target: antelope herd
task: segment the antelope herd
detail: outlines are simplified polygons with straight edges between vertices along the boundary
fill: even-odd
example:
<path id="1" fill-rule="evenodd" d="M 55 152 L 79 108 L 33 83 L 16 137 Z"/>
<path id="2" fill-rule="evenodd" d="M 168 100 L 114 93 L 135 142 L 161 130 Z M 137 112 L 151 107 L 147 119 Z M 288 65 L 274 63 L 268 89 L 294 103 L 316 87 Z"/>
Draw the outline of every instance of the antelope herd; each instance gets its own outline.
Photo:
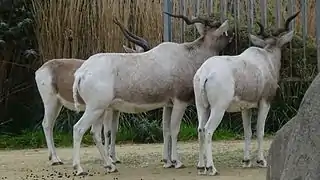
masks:
<path id="1" fill-rule="evenodd" d="M 220 123 L 225 112 L 242 112 L 245 141 L 243 167 L 251 167 L 250 151 L 251 133 L 251 108 L 258 108 L 257 135 L 258 151 L 257 164 L 261 167 L 266 167 L 267 163 L 264 157 L 262 148 L 265 122 L 270 107 L 270 103 L 277 90 L 281 63 L 281 48 L 293 38 L 293 30 L 289 30 L 289 23 L 297 16 L 298 12 L 287 19 L 284 28 L 280 28 L 270 35 L 265 32 L 262 24 L 258 23 L 260 30 L 257 36 L 249 34 L 249 39 L 255 47 L 249 47 L 240 54 L 234 56 L 218 55 L 233 41 L 235 33 L 229 26 L 228 20 L 221 22 L 201 17 L 195 17 L 189 18 L 182 15 L 176 15 L 165 12 L 164 13 L 171 17 L 183 19 L 187 25 L 195 25 L 200 37 L 191 42 L 178 43 L 170 42 L 163 42 L 152 48 L 146 40 L 131 33 L 115 18 L 113 22 L 118 25 L 126 38 L 135 44 L 136 50 L 123 46 L 126 53 L 100 53 L 90 56 L 87 60 L 73 59 L 52 59 L 43 64 L 35 73 L 35 80 L 44 105 L 45 112 L 42 124 L 52 165 L 58 165 L 63 164 L 56 152 L 53 140 L 53 126 L 62 106 L 75 111 L 84 111 L 83 115 L 73 128 L 73 166 L 79 176 L 87 174 L 80 165 L 80 145 L 84 134 L 91 126 L 91 132 L 102 159 L 107 172 L 117 172 L 116 164 L 119 160 L 116 155 L 115 144 L 120 112 L 127 113 L 140 113 L 156 109 L 163 108 L 163 156 L 164 168 L 180 168 L 185 167 L 178 156 L 177 147 L 177 140 L 182 118 L 187 107 L 195 102 L 198 116 L 198 132 L 200 148 L 199 149 L 198 174 L 214 175 L 218 174 L 212 159 L 212 135 Z M 103 146 L 101 134 L 103 128 L 105 142 Z"/>

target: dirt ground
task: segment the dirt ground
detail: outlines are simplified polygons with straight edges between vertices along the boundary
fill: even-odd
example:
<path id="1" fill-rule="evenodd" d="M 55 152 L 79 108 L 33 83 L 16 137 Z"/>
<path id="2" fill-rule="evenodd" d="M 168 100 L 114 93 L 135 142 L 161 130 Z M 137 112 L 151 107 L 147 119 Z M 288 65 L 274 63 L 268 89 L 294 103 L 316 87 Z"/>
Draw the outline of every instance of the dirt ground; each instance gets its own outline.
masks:
<path id="1" fill-rule="evenodd" d="M 162 158 L 162 144 L 121 145 L 117 145 L 116 149 L 119 159 L 123 162 L 117 165 L 119 172 L 112 174 L 105 174 L 104 168 L 101 165 L 100 155 L 95 147 L 81 147 L 81 159 L 82 167 L 89 172 L 89 175 L 84 177 L 74 176 L 72 166 L 72 148 L 58 148 L 57 153 L 65 164 L 58 166 L 51 166 L 47 156 L 47 149 L 18 150 L 8 151 L 0 151 L 0 179 L 8 179 L 12 180 L 25 179 L 77 179 L 98 180 L 102 179 L 113 180 L 205 180 L 208 179 L 213 180 L 265 180 L 266 169 L 255 167 L 247 169 L 241 168 L 241 162 L 243 155 L 243 141 L 222 141 L 213 143 L 213 156 L 216 167 L 220 174 L 214 177 L 197 175 L 196 167 L 198 155 L 198 142 L 179 142 L 179 147 L 178 151 L 183 162 L 187 167 L 183 169 L 164 169 L 160 161 Z M 266 140 L 264 147 L 266 151 L 269 148 L 270 140 Z M 252 142 L 252 149 L 255 150 L 256 143 Z M 255 157 L 254 150 L 251 157 Z"/>

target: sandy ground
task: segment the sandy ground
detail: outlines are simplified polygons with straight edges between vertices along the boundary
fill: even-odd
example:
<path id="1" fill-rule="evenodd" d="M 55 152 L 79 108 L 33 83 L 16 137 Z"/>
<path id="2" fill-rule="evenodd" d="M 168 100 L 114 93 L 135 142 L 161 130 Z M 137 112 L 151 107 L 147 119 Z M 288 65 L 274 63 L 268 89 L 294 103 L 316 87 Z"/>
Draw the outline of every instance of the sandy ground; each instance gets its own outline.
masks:
<path id="1" fill-rule="evenodd" d="M 179 147 L 178 151 L 182 160 L 187 167 L 183 169 L 164 169 L 160 161 L 162 158 L 162 144 L 121 145 L 117 145 L 116 149 L 119 157 L 122 163 L 117 165 L 119 172 L 112 174 L 105 174 L 104 168 L 101 165 L 100 155 L 95 147 L 85 147 L 81 148 L 81 160 L 82 166 L 85 170 L 89 171 L 89 175 L 84 177 L 74 176 L 72 166 L 72 148 L 60 148 L 56 151 L 65 164 L 58 166 L 51 166 L 47 156 L 47 149 L 18 150 L 8 151 L 0 151 L 0 179 L 8 179 L 12 180 L 25 179 L 79 179 L 98 180 L 102 179 L 111 180 L 194 180 L 203 180 L 208 179 L 213 180 L 265 180 L 266 169 L 255 167 L 247 169 L 241 168 L 241 162 L 243 155 L 243 141 L 221 141 L 213 143 L 213 156 L 216 167 L 220 175 L 212 177 L 208 176 L 199 176 L 196 169 L 198 146 L 198 142 L 186 142 L 188 143 L 179 142 Z M 267 150 L 270 144 L 270 140 L 266 140 L 264 148 Z M 253 150 L 255 150 L 255 141 L 252 145 Z"/>

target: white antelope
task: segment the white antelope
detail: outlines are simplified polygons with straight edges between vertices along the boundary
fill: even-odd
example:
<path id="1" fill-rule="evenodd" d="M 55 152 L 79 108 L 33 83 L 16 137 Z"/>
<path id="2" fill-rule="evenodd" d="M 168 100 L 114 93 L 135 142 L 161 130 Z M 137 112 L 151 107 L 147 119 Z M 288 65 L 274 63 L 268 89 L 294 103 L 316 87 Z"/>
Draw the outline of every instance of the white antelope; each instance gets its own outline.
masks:
<path id="1" fill-rule="evenodd" d="M 252 133 L 251 128 L 251 108 L 258 108 L 257 133 L 258 153 L 257 162 L 260 167 L 266 167 L 266 161 L 263 152 L 263 141 L 265 122 L 270 107 L 270 103 L 276 93 L 278 87 L 278 83 L 281 64 L 281 49 L 283 45 L 291 41 L 293 37 L 293 31 L 289 32 L 289 24 L 298 14 L 299 12 L 287 19 L 286 27 L 269 37 L 262 39 L 254 35 L 250 34 L 250 39 L 253 44 L 260 47 L 250 47 L 240 54 L 235 56 L 215 56 L 208 59 L 197 71 L 193 80 L 196 105 L 198 117 L 198 128 L 200 148 L 199 149 L 199 161 L 197 166 L 199 174 L 205 174 L 214 175 L 218 174 L 212 159 L 212 136 L 224 116 L 225 111 L 230 112 L 242 112 L 245 141 L 244 154 L 244 167 L 251 167 L 250 152 L 250 146 Z M 261 28 L 261 34 L 265 35 L 262 24 L 258 24 Z M 206 156 L 206 165 L 204 160 Z"/>
<path id="2" fill-rule="evenodd" d="M 75 80 L 73 86 L 73 91 L 75 106 L 78 109 L 78 94 L 83 99 L 87 106 L 86 110 L 80 120 L 75 124 L 73 133 L 74 141 L 73 165 L 76 170 L 78 175 L 82 174 L 83 170 L 80 164 L 80 146 L 83 135 L 91 125 L 97 123 L 100 116 L 109 111 L 119 111 L 129 113 L 137 113 L 144 112 L 163 107 L 163 125 L 164 147 L 163 151 L 164 167 L 172 167 L 179 168 L 183 167 L 183 163 L 179 160 L 177 152 L 177 138 L 180 127 L 181 120 L 187 105 L 194 101 L 194 97 L 192 80 L 196 71 L 207 58 L 216 55 L 228 45 L 232 41 L 232 36 L 228 36 L 227 32 L 229 28 L 227 20 L 222 24 L 219 22 L 214 22 L 208 19 L 195 17 L 191 20 L 184 16 L 165 13 L 171 16 L 178 18 L 182 18 L 188 25 L 195 24 L 201 36 L 193 42 L 180 43 L 164 42 L 155 47 L 148 52 L 128 54 L 120 53 L 100 53 L 89 57 L 75 73 Z M 107 172 L 113 172 L 117 171 L 116 165 L 112 164 L 107 153 L 105 158 Z M 171 140 L 172 147 L 172 151 L 169 153 L 169 140 Z M 110 125 L 110 119 L 104 119 L 108 121 L 108 125 Z"/>
<path id="3" fill-rule="evenodd" d="M 83 64 L 84 60 L 78 59 L 52 59 L 43 64 L 35 73 L 35 78 L 38 89 L 44 105 L 44 117 L 42 123 L 43 128 L 49 153 L 49 160 L 51 160 L 53 165 L 59 165 L 63 164 L 61 160 L 58 156 L 54 145 L 53 134 L 53 128 L 57 117 L 62 107 L 63 106 L 71 110 L 75 110 L 72 93 L 72 84 L 74 81 L 74 72 Z M 118 25 L 127 39 L 136 44 L 136 50 L 123 46 L 124 50 L 129 53 L 148 51 L 150 48 L 147 41 L 142 38 L 131 33 L 121 24 L 116 20 L 113 22 Z M 110 152 L 113 162 L 120 162 L 116 156 L 115 147 L 116 134 L 118 127 L 119 112 L 115 112 L 113 115 L 114 122 L 112 125 L 112 130 L 110 135 L 104 133 L 106 139 L 111 135 L 111 141 Z M 102 124 L 92 127 L 91 131 L 101 132 Z M 80 108 L 83 112 L 86 106 L 79 96 Z M 99 132 L 99 137 L 97 137 L 96 141 L 101 141 L 101 137 Z"/>

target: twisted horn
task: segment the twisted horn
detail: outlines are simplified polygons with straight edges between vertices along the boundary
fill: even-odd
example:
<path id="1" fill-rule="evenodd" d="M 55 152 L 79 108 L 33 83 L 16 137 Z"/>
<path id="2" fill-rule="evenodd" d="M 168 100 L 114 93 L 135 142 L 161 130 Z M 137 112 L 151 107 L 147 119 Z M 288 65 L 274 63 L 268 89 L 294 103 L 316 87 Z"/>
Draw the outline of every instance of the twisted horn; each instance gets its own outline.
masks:
<path id="1" fill-rule="evenodd" d="M 299 11 L 297 12 L 291 16 L 287 18 L 286 22 L 285 20 L 285 24 L 284 28 L 281 28 L 276 31 L 277 32 L 272 33 L 273 36 L 277 36 L 282 33 L 288 31 L 289 31 L 289 26 L 291 21 L 297 17 L 297 15 L 301 12 Z"/>
<path id="2" fill-rule="evenodd" d="M 205 24 L 207 23 L 205 19 L 201 18 L 198 18 L 200 17 L 191 20 L 187 17 L 183 15 L 177 15 L 166 12 L 163 12 L 163 13 L 168 15 L 172 17 L 179 18 L 183 19 L 187 25 L 195 24 L 196 23 L 200 23 Z"/>
<path id="3" fill-rule="evenodd" d="M 143 38 L 136 35 L 130 32 L 128 29 L 124 28 L 124 27 L 116 18 L 117 22 L 116 24 L 130 36 L 135 39 L 139 40 L 143 42 L 147 45 L 149 46 L 147 41 Z"/>
<path id="4" fill-rule="evenodd" d="M 297 15 L 301 12 L 299 11 L 297 12 L 293 15 L 288 18 L 285 22 L 285 28 L 288 32 L 289 28 L 290 22 L 297 17 Z"/>
<path id="5" fill-rule="evenodd" d="M 260 29 L 260 32 L 259 30 L 258 35 L 263 36 L 261 37 L 265 38 L 269 36 L 265 33 L 265 28 L 264 27 L 260 22 L 256 22 Z"/>
<path id="6" fill-rule="evenodd" d="M 206 18 L 197 17 L 197 18 L 191 20 L 187 17 L 183 15 L 177 15 L 166 12 L 163 12 L 163 13 L 168 15 L 172 17 L 184 19 L 183 20 L 187 23 L 185 24 L 189 25 L 197 23 L 201 23 L 207 26 L 213 27 L 217 27 L 221 26 L 221 23 L 220 22 L 216 22 L 212 24 L 210 20 Z"/>
<path id="7" fill-rule="evenodd" d="M 114 23 L 119 26 L 125 37 L 131 42 L 140 46 L 144 49 L 145 52 L 151 49 L 147 41 L 144 39 L 136 35 L 135 35 L 127 30 L 118 20 L 115 16 L 113 19 L 113 21 Z"/>

